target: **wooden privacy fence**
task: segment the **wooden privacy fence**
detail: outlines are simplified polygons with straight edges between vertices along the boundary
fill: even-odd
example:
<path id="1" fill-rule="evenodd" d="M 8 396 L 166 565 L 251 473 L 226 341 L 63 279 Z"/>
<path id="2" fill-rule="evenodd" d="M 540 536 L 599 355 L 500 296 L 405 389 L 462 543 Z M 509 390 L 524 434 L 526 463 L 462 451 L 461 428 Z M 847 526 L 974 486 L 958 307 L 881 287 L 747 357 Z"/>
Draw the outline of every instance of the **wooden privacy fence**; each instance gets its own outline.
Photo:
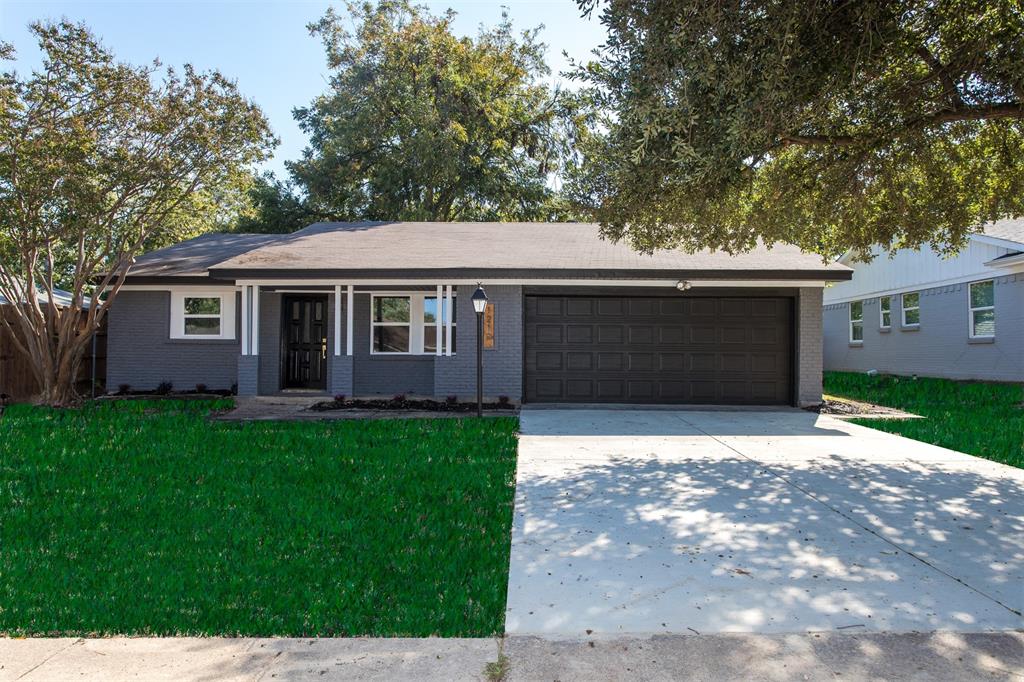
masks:
<path id="1" fill-rule="evenodd" d="M 6 394 L 9 401 L 27 401 L 39 393 L 39 387 L 32 373 L 28 359 L 17 349 L 5 328 L 0 327 L 0 394 Z M 95 375 L 98 383 L 97 394 L 101 394 L 106 374 L 106 352 L 107 342 L 106 319 L 96 335 Z M 86 396 L 90 396 L 93 371 L 92 345 L 86 351 L 80 370 L 78 380 L 78 391 Z M 13 322 L 14 314 L 9 305 L 0 305 L 0 315 Z"/>

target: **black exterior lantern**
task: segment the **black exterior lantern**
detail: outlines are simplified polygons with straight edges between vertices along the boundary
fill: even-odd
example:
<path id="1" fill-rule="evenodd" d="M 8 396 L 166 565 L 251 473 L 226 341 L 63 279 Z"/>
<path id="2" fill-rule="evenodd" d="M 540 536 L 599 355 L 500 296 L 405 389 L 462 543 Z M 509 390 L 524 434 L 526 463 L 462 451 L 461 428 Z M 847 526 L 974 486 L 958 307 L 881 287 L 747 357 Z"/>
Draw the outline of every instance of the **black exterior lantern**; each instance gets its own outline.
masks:
<path id="1" fill-rule="evenodd" d="M 483 314 L 486 308 L 488 299 L 482 286 L 479 282 L 477 288 L 471 298 L 477 320 L 477 337 L 476 341 L 477 349 L 477 416 L 482 418 L 482 395 L 483 365 L 482 361 L 483 339 Z"/>

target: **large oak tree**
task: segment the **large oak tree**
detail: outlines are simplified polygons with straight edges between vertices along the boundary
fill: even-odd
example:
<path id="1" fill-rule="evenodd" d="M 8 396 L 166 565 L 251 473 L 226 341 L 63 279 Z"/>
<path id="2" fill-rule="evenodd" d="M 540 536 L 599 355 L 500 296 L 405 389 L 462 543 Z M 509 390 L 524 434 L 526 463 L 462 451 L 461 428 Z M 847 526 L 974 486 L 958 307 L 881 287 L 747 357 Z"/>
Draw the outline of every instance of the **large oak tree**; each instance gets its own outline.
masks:
<path id="1" fill-rule="evenodd" d="M 0 315 L 0 322 L 30 362 L 46 403 L 67 404 L 75 399 L 75 381 L 84 351 L 117 295 L 136 255 L 146 247 L 192 235 L 199 225 L 225 224 L 229 196 L 254 163 L 264 159 L 275 142 L 263 113 L 218 72 L 200 73 L 187 66 L 180 72 L 154 64 L 142 67 L 119 63 L 85 26 L 64 21 L 31 25 L 44 57 L 41 68 L 23 76 L 12 70 L 0 74 L 0 294 L 13 303 L 14 319 Z M 72 301 L 66 308 L 48 304 L 58 286 L 70 291 Z M 1 57 L 13 57 L 13 46 L 3 44 Z"/>
<path id="2" fill-rule="evenodd" d="M 508 18 L 468 39 L 452 32 L 453 12 L 437 16 L 404 0 L 383 0 L 377 3 L 348 4 L 344 16 L 331 10 L 309 30 L 323 41 L 331 74 L 329 90 L 309 106 L 295 110 L 296 119 L 311 140 L 301 159 L 288 164 L 299 195 L 305 198 L 307 215 L 336 219 L 469 220 L 545 219 L 564 214 L 549 180 L 557 172 L 570 143 L 572 119 L 565 116 L 572 100 L 561 96 L 548 84 L 543 45 L 536 41 L 536 29 L 516 35 Z M 272 216 L 294 203 L 281 186 L 285 199 L 269 201 Z"/>
<path id="3" fill-rule="evenodd" d="M 587 160 L 573 189 L 577 200 L 591 209 L 609 234 L 645 250 L 660 247 L 747 249 L 758 240 L 790 242 L 831 257 L 850 249 L 865 258 L 876 243 L 890 249 L 931 243 L 939 252 L 958 248 L 967 233 L 986 221 L 1024 213 L 1024 16 L 1019 0 L 711 0 L 579 0 L 583 12 L 597 11 L 610 34 L 597 59 L 575 73 L 589 84 L 608 116 L 583 151 Z"/>

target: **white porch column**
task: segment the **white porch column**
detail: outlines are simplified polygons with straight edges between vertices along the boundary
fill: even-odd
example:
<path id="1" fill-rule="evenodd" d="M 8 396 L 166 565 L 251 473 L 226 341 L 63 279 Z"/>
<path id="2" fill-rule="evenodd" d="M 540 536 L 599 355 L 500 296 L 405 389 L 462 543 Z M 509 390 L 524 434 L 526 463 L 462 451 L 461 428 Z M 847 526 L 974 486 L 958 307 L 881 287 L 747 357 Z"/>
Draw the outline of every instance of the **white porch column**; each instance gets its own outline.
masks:
<path id="1" fill-rule="evenodd" d="M 260 286 L 255 284 L 252 288 L 252 329 L 250 337 L 250 346 L 252 355 L 259 355 L 259 322 L 260 300 Z"/>
<path id="2" fill-rule="evenodd" d="M 247 285 L 241 287 L 241 355 L 249 355 L 250 350 L 249 343 L 250 332 L 249 323 L 249 312 L 251 296 L 251 287 Z"/>
<path id="3" fill-rule="evenodd" d="M 349 356 L 353 355 L 353 330 L 354 308 L 354 285 L 350 284 L 347 287 L 346 320 L 347 324 L 346 329 L 346 354 Z"/>
<path id="4" fill-rule="evenodd" d="M 436 303 L 435 326 L 435 352 L 436 356 L 441 356 L 443 351 L 442 326 L 442 322 L 444 306 L 443 293 L 443 285 L 436 285 Z"/>
<path id="5" fill-rule="evenodd" d="M 341 285 L 335 285 L 334 290 L 334 356 L 341 356 L 341 292 L 342 288 Z"/>
<path id="6" fill-rule="evenodd" d="M 445 285 L 445 308 L 448 313 L 444 322 L 445 334 L 444 346 L 445 350 L 445 355 L 450 357 L 452 354 L 452 322 L 454 314 L 452 293 L 453 285 Z"/>

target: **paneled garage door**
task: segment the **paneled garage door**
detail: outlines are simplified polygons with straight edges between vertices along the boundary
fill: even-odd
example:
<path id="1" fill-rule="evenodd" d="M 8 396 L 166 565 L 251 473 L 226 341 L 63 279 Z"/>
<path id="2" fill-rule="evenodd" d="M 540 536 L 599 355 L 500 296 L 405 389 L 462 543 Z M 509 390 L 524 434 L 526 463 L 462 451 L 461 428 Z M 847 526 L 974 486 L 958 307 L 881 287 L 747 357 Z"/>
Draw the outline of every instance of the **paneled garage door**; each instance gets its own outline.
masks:
<path id="1" fill-rule="evenodd" d="M 693 403 L 700 404 L 790 404 L 792 400 L 793 306 L 790 298 L 675 296 L 669 297 L 609 296 L 527 296 L 525 319 L 525 397 L 528 402 Z"/>

